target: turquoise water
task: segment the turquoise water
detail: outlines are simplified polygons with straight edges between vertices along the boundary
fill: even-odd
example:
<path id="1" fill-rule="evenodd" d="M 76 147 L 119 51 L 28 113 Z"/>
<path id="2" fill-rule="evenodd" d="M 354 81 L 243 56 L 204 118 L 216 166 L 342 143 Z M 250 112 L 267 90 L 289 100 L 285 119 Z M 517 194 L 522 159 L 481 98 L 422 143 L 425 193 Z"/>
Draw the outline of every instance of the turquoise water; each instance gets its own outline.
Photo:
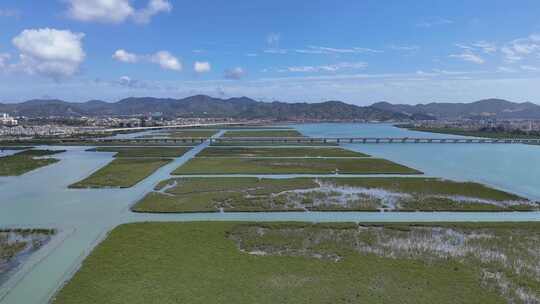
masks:
<path id="1" fill-rule="evenodd" d="M 112 153 L 84 152 L 89 147 L 68 147 L 66 153 L 59 154 L 60 162 L 34 171 L 19 177 L 0 178 L 0 228 L 28 227 L 59 228 L 59 234 L 44 248 L 32 256 L 20 271 L 5 284 L 0 287 L 0 303 L 47 303 L 56 290 L 67 280 L 94 246 L 105 237 L 108 231 L 121 223 L 151 221 L 245 220 L 254 221 L 378 221 L 540 221 L 540 212 L 517 213 L 440 213 L 432 212 L 396 213 L 335 212 L 249 213 L 170 214 L 166 215 L 136 214 L 130 212 L 129 207 L 153 188 L 156 183 L 169 177 L 169 173 L 206 146 L 206 142 L 160 170 L 131 189 L 117 189 L 83 190 L 67 189 L 68 185 L 87 176 L 112 160 Z M 438 176 L 455 179 L 479 181 L 536 199 L 540 198 L 540 147 L 521 145 L 437 144 L 353 144 L 346 147 L 393 160 L 422 170 L 431 176 Z M 344 124 L 314 124 L 294 126 L 308 136 L 363 136 L 430 137 L 434 134 L 407 131 L 386 125 Z"/>
<path id="2" fill-rule="evenodd" d="M 344 144 L 343 146 L 350 149 L 367 153 L 375 156 L 389 159 L 416 168 L 431 176 L 438 176 L 463 181 L 476 181 L 525 196 L 534 200 L 540 200 L 540 146 L 516 144 L 452 144 Z M 301 125 L 297 128 L 307 135 L 312 136 L 350 137 L 357 136 L 375 137 L 379 136 L 404 137 L 431 137 L 462 138 L 461 136 L 445 135 L 413 131 L 398 128 L 384 124 L 373 125 L 351 124 L 314 124 L 312 125 Z"/>

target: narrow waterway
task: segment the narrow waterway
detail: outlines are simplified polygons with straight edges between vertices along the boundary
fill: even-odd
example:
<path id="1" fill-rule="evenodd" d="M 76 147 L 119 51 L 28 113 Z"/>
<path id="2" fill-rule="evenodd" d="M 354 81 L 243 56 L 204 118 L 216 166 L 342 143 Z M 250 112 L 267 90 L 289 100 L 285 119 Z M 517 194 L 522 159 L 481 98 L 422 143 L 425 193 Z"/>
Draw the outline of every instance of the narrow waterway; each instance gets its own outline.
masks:
<path id="1" fill-rule="evenodd" d="M 90 251 L 113 228 L 122 223 L 146 221 L 200 221 L 215 220 L 238 221 L 306 221 L 331 222 L 338 221 L 371 222 L 500 221 L 540 221 L 540 212 L 504 212 L 490 213 L 434 212 L 380 213 L 358 212 L 300 212 L 278 213 L 209 213 L 187 214 L 136 214 L 129 211 L 129 207 L 140 199 L 160 181 L 169 177 L 172 171 L 210 144 L 205 142 L 157 171 L 153 175 L 130 189 L 98 189 L 84 190 L 68 189 L 67 186 L 86 177 L 112 160 L 113 153 L 85 152 L 90 147 L 52 147 L 59 149 L 67 149 L 67 153 L 59 154 L 60 162 L 34 171 L 19 177 L 0 178 L 0 228 L 12 228 L 23 227 L 59 229 L 59 234 L 37 254 L 31 256 L 19 272 L 0 287 L 0 303 L 47 303 L 56 290 L 67 280 Z M 461 145 L 427 144 L 363 145 L 359 144 L 346 147 L 380 157 L 384 157 L 420 169 L 429 175 L 464 180 L 479 181 L 535 199 L 540 198 L 540 147 L 521 145 Z M 406 130 L 398 129 L 388 125 L 335 124 L 296 125 L 303 134 L 311 136 L 372 136 L 413 136 Z M 431 134 L 421 133 L 426 138 Z"/>

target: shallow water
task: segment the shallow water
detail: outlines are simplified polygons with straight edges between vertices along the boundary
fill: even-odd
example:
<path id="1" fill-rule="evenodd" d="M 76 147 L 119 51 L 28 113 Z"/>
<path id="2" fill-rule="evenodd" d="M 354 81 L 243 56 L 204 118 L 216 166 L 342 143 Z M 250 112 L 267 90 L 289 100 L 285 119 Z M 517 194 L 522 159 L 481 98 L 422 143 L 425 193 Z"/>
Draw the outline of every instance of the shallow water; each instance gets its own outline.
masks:
<path id="1" fill-rule="evenodd" d="M 447 221 L 540 221 L 540 212 L 477 213 L 419 212 L 409 213 L 321 212 L 257 213 L 145 214 L 134 214 L 129 211 L 129 207 L 140 199 L 160 181 L 170 177 L 169 173 L 209 144 L 205 143 L 160 169 L 148 178 L 130 189 L 101 189 L 83 190 L 67 189 L 67 186 L 82 179 L 112 160 L 113 153 L 84 152 L 90 147 L 57 147 L 69 151 L 54 156 L 62 161 L 18 177 L 0 178 L 0 211 L 0 228 L 32 227 L 37 228 L 57 228 L 61 232 L 49 244 L 30 257 L 26 269 L 0 287 L 0 303 L 46 303 L 63 282 L 75 271 L 82 260 L 99 241 L 104 238 L 109 230 L 121 223 L 148 221 L 203 221 L 207 220 L 246 221 L 309 221 L 326 222 L 345 221 L 358 222 L 362 221 L 391 222 L 413 221 L 418 222 Z M 424 171 L 430 176 L 438 176 L 461 180 L 472 180 L 489 184 L 535 199 L 540 199 L 540 146 L 513 145 L 447 144 L 353 144 L 346 147 L 399 162 Z M 433 137 L 433 134 L 408 131 L 388 125 L 340 124 L 314 124 L 295 126 L 306 135 L 315 136 L 386 136 Z"/>
<path id="2" fill-rule="evenodd" d="M 15 154 L 19 152 L 21 152 L 21 150 L 9 150 L 5 149 L 7 150 L 0 150 L 0 157 L 3 157 Z"/>
<path id="3" fill-rule="evenodd" d="M 376 157 L 386 158 L 419 170 L 430 176 L 437 176 L 462 181 L 474 181 L 486 184 L 527 197 L 534 200 L 540 200 L 540 145 L 511 144 L 401 144 L 343 144 L 344 147 L 357 151 L 364 152 Z M 303 133 L 310 136 L 324 136 L 341 137 L 363 136 L 424 137 L 462 138 L 462 136 L 445 135 L 413 131 L 394 127 L 386 124 L 369 125 L 361 124 L 313 124 L 297 126 Z"/>

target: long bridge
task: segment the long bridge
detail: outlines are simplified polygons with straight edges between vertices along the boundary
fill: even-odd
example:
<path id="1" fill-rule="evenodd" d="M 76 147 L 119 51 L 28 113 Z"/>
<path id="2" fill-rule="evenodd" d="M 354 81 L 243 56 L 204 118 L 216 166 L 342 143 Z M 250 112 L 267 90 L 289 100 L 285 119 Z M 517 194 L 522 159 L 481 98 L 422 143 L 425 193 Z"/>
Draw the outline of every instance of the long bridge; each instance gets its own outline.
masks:
<path id="1" fill-rule="evenodd" d="M 402 137 L 220 137 L 214 138 L 194 137 L 184 138 L 139 138 L 121 139 L 109 138 L 105 139 L 95 138 L 82 139 L 86 142 L 103 143 L 131 143 L 150 144 L 199 143 L 207 140 L 213 143 L 247 143 L 260 142 L 276 144 L 291 143 L 303 143 L 307 144 L 316 143 L 333 143 L 337 144 L 344 143 L 367 144 L 431 144 L 529 144 L 536 144 L 540 145 L 540 138 L 464 138 L 424 138 Z M 80 141 L 82 140 L 66 139 L 61 142 L 66 143 Z"/>

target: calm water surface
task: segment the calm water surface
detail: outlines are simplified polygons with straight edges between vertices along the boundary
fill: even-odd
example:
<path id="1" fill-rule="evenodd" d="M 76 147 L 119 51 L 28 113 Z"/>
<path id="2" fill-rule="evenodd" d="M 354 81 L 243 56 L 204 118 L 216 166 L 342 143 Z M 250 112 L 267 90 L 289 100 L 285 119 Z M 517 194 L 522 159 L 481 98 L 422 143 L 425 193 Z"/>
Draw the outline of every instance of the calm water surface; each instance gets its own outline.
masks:
<path id="1" fill-rule="evenodd" d="M 473 221 L 540 221 L 540 212 L 520 213 L 374 213 L 350 212 L 234 213 L 146 215 L 131 213 L 128 208 L 155 186 L 159 181 L 169 177 L 169 173 L 207 145 L 203 144 L 159 170 L 147 179 L 130 189 L 79 190 L 67 189 L 68 185 L 82 179 L 112 160 L 112 153 L 101 153 L 85 152 L 88 147 L 68 147 L 68 152 L 58 155 L 60 162 L 19 177 L 0 178 L 0 228 L 31 227 L 56 228 L 60 233 L 47 246 L 31 257 L 21 270 L 0 288 L 0 303 L 46 303 L 65 280 L 69 278 L 83 259 L 98 242 L 104 238 L 109 230 L 121 223 L 144 221 L 240 220 L 259 221 Z M 396 161 L 424 171 L 427 175 L 482 182 L 536 199 L 540 199 L 540 146 L 519 145 L 437 144 L 396 144 L 372 145 L 354 144 L 345 147 Z M 341 124 L 314 124 L 294 126 L 308 136 L 384 136 L 433 137 L 433 134 L 409 131 L 386 125 Z"/>

